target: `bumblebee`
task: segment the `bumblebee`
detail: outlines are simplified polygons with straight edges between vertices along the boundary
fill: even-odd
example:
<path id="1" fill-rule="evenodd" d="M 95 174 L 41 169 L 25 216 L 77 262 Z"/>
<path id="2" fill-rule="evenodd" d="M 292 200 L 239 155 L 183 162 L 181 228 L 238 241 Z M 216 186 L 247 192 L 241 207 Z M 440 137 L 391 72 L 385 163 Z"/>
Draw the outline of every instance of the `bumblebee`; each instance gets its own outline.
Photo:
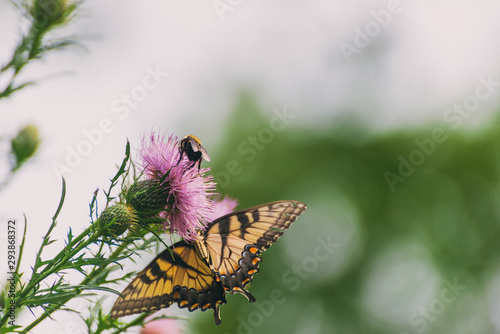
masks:
<path id="1" fill-rule="evenodd" d="M 179 151 L 180 155 L 179 160 L 176 165 L 178 165 L 182 159 L 183 155 L 185 154 L 189 160 L 194 163 L 189 167 L 191 168 L 195 166 L 198 162 L 198 169 L 200 169 L 202 160 L 210 161 L 210 157 L 205 149 L 201 144 L 200 139 L 192 135 L 188 135 L 182 139 L 179 143 Z"/>

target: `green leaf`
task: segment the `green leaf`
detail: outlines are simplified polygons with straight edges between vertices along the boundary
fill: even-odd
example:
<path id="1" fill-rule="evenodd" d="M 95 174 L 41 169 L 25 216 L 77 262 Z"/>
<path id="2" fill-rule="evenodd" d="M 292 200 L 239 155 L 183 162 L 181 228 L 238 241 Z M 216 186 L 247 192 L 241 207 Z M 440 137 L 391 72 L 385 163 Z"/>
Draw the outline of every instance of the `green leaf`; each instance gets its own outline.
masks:
<path id="1" fill-rule="evenodd" d="M 96 285 L 83 285 L 79 286 L 74 286 L 77 288 L 83 291 L 88 290 L 93 290 L 109 292 L 119 295 L 120 295 L 120 292 L 114 289 L 107 287 L 100 286 Z"/>
<path id="2" fill-rule="evenodd" d="M 55 228 L 55 221 L 57 218 L 62 208 L 64 201 L 66 193 L 66 185 L 64 177 L 62 177 L 62 191 L 61 198 L 57 209 L 52 219 L 53 221 L 53 222 Z M 51 232 L 52 230 L 50 229 L 49 231 Z M 53 227 L 52 228 L 53 230 Z"/>
<path id="3" fill-rule="evenodd" d="M 4 334 L 17 332 L 16 331 L 16 329 L 18 329 L 22 327 L 23 326 L 15 325 L 13 326 L 5 327 L 1 327 L 0 330 L 0 334 Z"/>
<path id="4" fill-rule="evenodd" d="M 78 295 L 81 297 L 85 296 L 89 296 L 96 295 L 91 293 L 87 294 L 82 294 L 77 291 L 69 291 L 67 292 L 58 292 L 56 293 L 39 295 L 29 299 L 24 300 L 23 303 L 25 305 L 29 305 L 30 307 L 46 305 L 55 304 L 63 304 L 74 297 Z"/>

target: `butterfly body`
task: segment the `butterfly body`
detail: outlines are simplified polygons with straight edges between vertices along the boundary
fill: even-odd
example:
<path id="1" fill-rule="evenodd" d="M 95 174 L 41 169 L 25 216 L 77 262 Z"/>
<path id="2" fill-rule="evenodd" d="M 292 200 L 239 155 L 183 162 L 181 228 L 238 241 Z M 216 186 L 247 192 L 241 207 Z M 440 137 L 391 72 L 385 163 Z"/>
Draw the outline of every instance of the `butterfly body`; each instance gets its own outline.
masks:
<path id="1" fill-rule="evenodd" d="M 295 201 L 279 201 L 258 206 L 227 215 L 217 219 L 191 243 L 180 241 L 161 253 L 142 271 L 136 277 L 122 293 L 123 297 L 119 297 L 112 309 L 112 317 L 116 318 L 137 313 L 148 312 L 168 307 L 175 302 L 182 308 L 187 308 L 191 311 L 198 309 L 202 310 L 213 309 L 216 324 L 220 324 L 219 306 L 226 303 L 225 294 L 229 292 L 242 294 L 252 303 L 256 298 L 245 289 L 259 270 L 258 266 L 261 260 L 260 254 L 279 238 L 283 233 L 306 208 L 305 204 Z"/>

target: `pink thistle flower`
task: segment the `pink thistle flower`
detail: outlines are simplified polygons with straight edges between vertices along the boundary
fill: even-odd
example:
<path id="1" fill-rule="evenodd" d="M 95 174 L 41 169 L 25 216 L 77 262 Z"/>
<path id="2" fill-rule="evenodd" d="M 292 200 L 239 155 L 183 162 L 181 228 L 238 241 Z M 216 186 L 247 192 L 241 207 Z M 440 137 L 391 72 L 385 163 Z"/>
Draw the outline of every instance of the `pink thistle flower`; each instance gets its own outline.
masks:
<path id="1" fill-rule="evenodd" d="M 160 319 L 147 323 L 144 328 L 141 329 L 140 334 L 180 334 L 183 332 L 178 320 L 170 319 Z"/>
<path id="2" fill-rule="evenodd" d="M 226 196 L 221 200 L 217 199 L 214 199 L 214 205 L 212 213 L 209 217 L 211 221 L 217 220 L 216 219 L 228 214 L 234 212 L 234 210 L 238 204 L 238 201 L 227 196 Z"/>
<path id="3" fill-rule="evenodd" d="M 166 133 L 160 135 L 153 132 L 148 136 L 144 136 L 142 140 L 142 146 L 139 152 L 139 156 L 141 160 L 141 165 L 144 169 L 144 172 L 147 177 L 151 179 L 159 179 L 164 176 L 167 172 L 173 168 L 186 169 L 185 160 L 181 161 L 177 167 L 176 165 L 178 161 L 180 153 L 178 148 L 179 142 L 178 138 L 172 134 L 167 137 Z"/>
<path id="4" fill-rule="evenodd" d="M 214 205 L 211 197 L 216 195 L 215 188 L 216 184 L 211 175 L 204 175 L 211 170 L 207 168 L 200 169 L 190 168 L 192 164 L 187 158 L 183 159 L 178 163 L 180 155 L 178 147 L 179 141 L 177 137 L 173 135 L 168 136 L 152 133 L 147 137 L 143 138 L 142 147 L 139 153 L 140 163 L 144 170 L 144 174 L 148 179 L 163 180 L 163 184 L 169 189 L 168 202 L 164 211 L 160 212 L 161 217 L 167 219 L 163 227 L 178 234 L 188 241 L 192 241 L 196 238 L 198 230 L 205 228 L 213 214 Z"/>

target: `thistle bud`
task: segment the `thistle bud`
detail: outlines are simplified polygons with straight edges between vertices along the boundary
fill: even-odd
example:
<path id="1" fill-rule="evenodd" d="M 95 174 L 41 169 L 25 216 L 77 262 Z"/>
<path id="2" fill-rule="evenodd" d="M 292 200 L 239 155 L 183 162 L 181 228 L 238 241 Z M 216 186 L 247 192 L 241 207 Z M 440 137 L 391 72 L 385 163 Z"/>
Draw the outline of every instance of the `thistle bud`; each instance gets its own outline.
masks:
<path id="1" fill-rule="evenodd" d="M 135 211 L 132 207 L 126 205 L 120 204 L 115 204 L 105 209 L 101 214 L 97 222 L 101 228 L 105 228 L 106 229 L 104 234 L 110 236 L 114 236 L 116 237 L 121 235 L 130 228 L 131 225 L 137 221 L 137 217 Z M 110 226 L 109 224 L 114 220 L 114 221 Z"/>
<path id="2" fill-rule="evenodd" d="M 164 209 L 168 203 L 169 193 L 169 189 L 168 185 L 157 180 L 143 180 L 135 183 L 129 188 L 125 197 L 128 204 L 134 208 L 140 217 L 151 217 L 156 215 Z"/>
<path id="3" fill-rule="evenodd" d="M 39 142 L 38 130 L 36 126 L 32 125 L 28 125 L 19 131 L 16 137 L 12 139 L 11 144 L 11 149 L 15 157 L 16 161 L 16 169 L 27 159 L 34 154 L 37 149 Z"/>
<path id="4" fill-rule="evenodd" d="M 66 0 L 33 0 L 32 4 L 30 8 L 30 13 L 33 18 L 35 25 L 39 27 L 49 27 L 62 24 L 66 21 L 74 10 L 76 6 L 73 2 Z"/>

